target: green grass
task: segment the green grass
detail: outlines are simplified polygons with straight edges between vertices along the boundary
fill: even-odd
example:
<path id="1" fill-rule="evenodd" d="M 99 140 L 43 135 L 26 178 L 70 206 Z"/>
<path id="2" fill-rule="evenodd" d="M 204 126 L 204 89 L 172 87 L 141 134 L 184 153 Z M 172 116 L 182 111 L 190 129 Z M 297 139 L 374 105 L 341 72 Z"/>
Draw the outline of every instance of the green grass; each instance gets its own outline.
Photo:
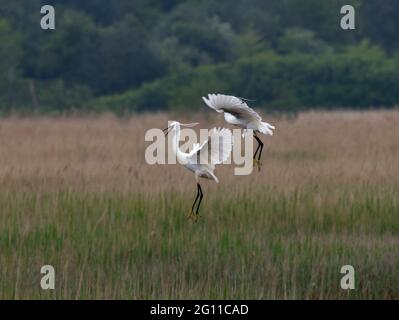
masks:
<path id="1" fill-rule="evenodd" d="M 226 299 L 360 299 L 399 299 L 399 200 L 397 189 L 378 192 L 371 190 L 321 192 L 316 187 L 284 193 L 267 190 L 254 194 L 244 193 L 227 196 L 228 190 L 221 190 L 213 194 L 205 194 L 201 217 L 195 225 L 186 219 L 193 195 L 165 194 L 160 196 L 62 192 L 52 193 L 4 193 L 0 195 L 0 299 L 7 299 L 89 299 L 115 299 Z M 56 291 L 45 291 L 40 288 L 40 267 L 46 264 L 54 265 L 56 272 Z M 345 291 L 340 288 L 340 267 L 347 264 L 353 265 L 356 271 L 356 290 Z"/>

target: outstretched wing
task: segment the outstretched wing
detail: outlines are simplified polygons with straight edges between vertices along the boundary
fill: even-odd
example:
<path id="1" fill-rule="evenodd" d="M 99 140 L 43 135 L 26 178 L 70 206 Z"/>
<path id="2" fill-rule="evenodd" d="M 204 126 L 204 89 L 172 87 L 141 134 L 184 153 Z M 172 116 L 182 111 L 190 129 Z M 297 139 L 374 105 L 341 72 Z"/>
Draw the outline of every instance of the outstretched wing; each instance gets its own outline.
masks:
<path id="1" fill-rule="evenodd" d="M 249 122 L 256 121 L 260 121 L 263 119 L 254 110 L 249 107 L 245 101 L 237 97 L 233 96 L 218 94 L 209 94 L 208 98 L 202 97 L 203 101 L 211 108 L 218 112 L 224 112 L 229 113 L 239 119 L 243 119 Z"/>
<path id="2" fill-rule="evenodd" d="M 228 129 L 213 128 L 209 134 L 209 138 L 200 145 L 196 143 L 193 148 L 188 157 L 189 163 L 196 164 L 200 164 L 209 165 L 212 169 L 218 164 L 225 162 L 229 157 L 232 151 L 233 139 L 231 131 Z"/>

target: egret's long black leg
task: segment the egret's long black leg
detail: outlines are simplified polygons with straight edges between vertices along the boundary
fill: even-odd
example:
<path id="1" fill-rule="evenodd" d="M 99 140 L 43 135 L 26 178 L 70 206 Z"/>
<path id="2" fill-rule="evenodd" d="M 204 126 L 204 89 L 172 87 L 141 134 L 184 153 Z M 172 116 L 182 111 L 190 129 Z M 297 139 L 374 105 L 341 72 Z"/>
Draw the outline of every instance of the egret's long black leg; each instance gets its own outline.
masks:
<path id="1" fill-rule="evenodd" d="M 193 213 L 194 211 L 195 206 L 197 201 L 200 196 L 200 191 L 199 184 L 197 184 L 197 192 L 196 197 L 192 206 L 191 212 Z"/>
<path id="2" fill-rule="evenodd" d="M 199 209 L 203 198 L 203 194 L 202 189 L 200 185 L 201 184 L 197 184 L 199 193 L 199 201 L 197 207 L 196 213 L 198 216 L 199 212 Z"/>
<path id="3" fill-rule="evenodd" d="M 259 138 L 255 135 L 254 134 L 254 138 L 257 140 L 258 144 L 257 148 L 253 156 L 253 159 L 256 159 L 256 156 L 259 150 L 261 145 L 260 145 L 258 140 Z"/>
<path id="4" fill-rule="evenodd" d="M 255 136 L 255 138 L 257 141 L 259 145 L 258 148 L 258 150 L 260 146 L 260 148 L 258 157 L 258 161 L 260 161 L 261 157 L 261 156 L 263 149 L 264 144 L 263 143 L 259 138 L 260 137 Z"/>

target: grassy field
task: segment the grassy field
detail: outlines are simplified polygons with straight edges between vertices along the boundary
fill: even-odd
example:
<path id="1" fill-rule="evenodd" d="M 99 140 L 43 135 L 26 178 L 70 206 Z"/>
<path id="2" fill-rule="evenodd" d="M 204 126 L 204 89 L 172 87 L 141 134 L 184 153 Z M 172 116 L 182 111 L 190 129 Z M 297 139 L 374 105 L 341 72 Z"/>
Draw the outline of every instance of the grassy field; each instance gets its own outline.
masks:
<path id="1" fill-rule="evenodd" d="M 154 127 L 165 128 L 168 118 L 190 122 L 193 118 L 162 114 L 120 119 L 107 115 L 99 117 L 5 118 L 0 121 L 0 299 L 169 299 L 352 299 L 399 299 L 399 111 L 359 112 L 304 113 L 295 118 L 282 117 L 267 119 L 278 127 L 273 138 L 264 138 L 265 146 L 262 171 L 239 177 L 233 175 L 234 165 L 218 167 L 216 173 L 221 183 L 203 182 L 204 196 L 199 222 L 193 225 L 186 217 L 196 192 L 195 180 L 190 172 L 178 165 L 148 166 L 144 160 L 146 130 Z M 56 290 L 46 292 L 40 288 L 40 267 L 46 264 L 54 265 L 56 272 Z M 354 265 L 356 273 L 356 290 L 347 291 L 340 289 L 341 265 Z M 222 124 L 208 114 L 195 116 L 204 128 Z"/>

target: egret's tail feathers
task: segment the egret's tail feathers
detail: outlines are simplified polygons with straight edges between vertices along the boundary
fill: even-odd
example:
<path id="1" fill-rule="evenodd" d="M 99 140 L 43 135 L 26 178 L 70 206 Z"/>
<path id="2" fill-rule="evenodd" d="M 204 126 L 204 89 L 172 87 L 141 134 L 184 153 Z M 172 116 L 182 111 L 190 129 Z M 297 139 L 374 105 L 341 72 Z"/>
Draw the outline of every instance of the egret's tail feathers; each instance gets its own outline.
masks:
<path id="1" fill-rule="evenodd" d="M 265 122 L 261 122 L 261 125 L 259 127 L 259 131 L 264 134 L 269 135 L 273 135 L 273 130 L 275 130 L 275 127 L 271 125 L 270 124 Z"/>

